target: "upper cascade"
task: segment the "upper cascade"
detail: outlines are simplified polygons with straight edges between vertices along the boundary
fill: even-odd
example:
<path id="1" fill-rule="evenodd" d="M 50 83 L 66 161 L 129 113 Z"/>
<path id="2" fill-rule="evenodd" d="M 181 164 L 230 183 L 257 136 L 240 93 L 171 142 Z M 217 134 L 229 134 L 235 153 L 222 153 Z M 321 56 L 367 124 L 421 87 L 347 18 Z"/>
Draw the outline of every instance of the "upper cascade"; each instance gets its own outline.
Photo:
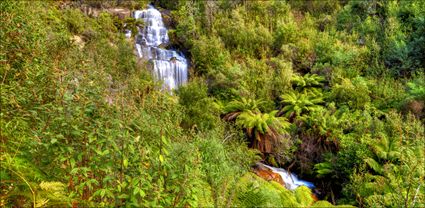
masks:
<path id="1" fill-rule="evenodd" d="M 187 82 L 188 78 L 188 65 L 187 60 L 182 53 L 178 53 L 177 51 L 164 49 L 160 47 L 168 43 L 169 39 L 166 28 L 162 19 L 161 13 L 150 4 L 146 10 L 136 10 L 134 13 L 134 18 L 143 20 L 145 24 L 143 28 L 140 28 L 136 37 L 136 48 L 139 57 L 152 62 L 153 66 L 153 71 L 155 79 L 164 81 L 163 88 L 170 90 L 175 89 Z"/>

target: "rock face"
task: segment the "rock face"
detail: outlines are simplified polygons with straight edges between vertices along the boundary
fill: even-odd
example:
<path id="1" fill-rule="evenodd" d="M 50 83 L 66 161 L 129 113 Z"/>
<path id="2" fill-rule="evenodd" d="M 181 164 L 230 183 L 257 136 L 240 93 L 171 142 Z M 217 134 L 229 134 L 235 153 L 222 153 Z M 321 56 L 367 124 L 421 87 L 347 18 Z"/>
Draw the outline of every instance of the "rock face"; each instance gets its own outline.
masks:
<path id="1" fill-rule="evenodd" d="M 121 8 L 112 8 L 105 10 L 105 11 L 114 15 L 120 18 L 121 19 L 123 19 L 131 17 L 131 11 L 129 9 Z"/>
<path id="2" fill-rule="evenodd" d="M 60 3 L 59 6 L 61 9 L 72 8 L 78 8 L 86 15 L 92 17 L 98 17 L 101 12 L 106 12 L 118 17 L 118 18 L 123 19 L 131 17 L 131 10 L 127 8 L 111 7 L 106 7 L 102 6 L 102 2 L 99 2 L 99 5 L 92 5 L 84 3 L 85 2 L 69 1 L 70 2 L 65 1 Z"/>
<path id="3" fill-rule="evenodd" d="M 275 173 L 271 170 L 262 164 L 257 162 L 253 170 L 256 175 L 262 178 L 267 181 L 274 181 L 282 185 L 283 186 L 285 186 L 285 183 L 282 178 L 279 174 Z"/>

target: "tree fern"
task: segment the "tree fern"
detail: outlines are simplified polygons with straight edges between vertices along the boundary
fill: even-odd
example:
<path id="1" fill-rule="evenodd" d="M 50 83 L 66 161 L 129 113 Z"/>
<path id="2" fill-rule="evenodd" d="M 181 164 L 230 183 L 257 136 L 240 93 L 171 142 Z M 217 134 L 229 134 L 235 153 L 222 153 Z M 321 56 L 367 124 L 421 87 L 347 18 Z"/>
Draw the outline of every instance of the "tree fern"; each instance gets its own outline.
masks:
<path id="1" fill-rule="evenodd" d="M 296 88 L 302 89 L 314 87 L 319 87 L 323 85 L 323 83 L 322 83 L 325 79 L 325 78 L 316 74 L 310 74 L 308 73 L 303 76 L 301 76 L 297 75 L 292 78 L 292 82 L 298 87 Z"/>
<path id="2" fill-rule="evenodd" d="M 271 152 L 272 145 L 280 138 L 282 133 L 288 128 L 290 124 L 282 117 L 276 117 L 277 111 L 273 111 L 269 113 L 255 113 L 249 110 L 241 113 L 238 117 L 236 123 L 241 127 L 245 129 L 248 136 L 251 140 L 253 146 L 261 151 L 266 152 Z"/>
<path id="3" fill-rule="evenodd" d="M 280 110 L 280 114 L 284 114 L 287 117 L 289 117 L 293 114 L 297 115 L 295 116 L 300 116 L 305 113 L 312 111 L 318 110 L 321 106 L 318 104 L 323 103 L 323 98 L 320 96 L 315 96 L 308 93 L 301 93 L 294 91 L 288 93 L 281 96 L 282 100 L 281 103 L 283 104 L 283 108 Z"/>
<path id="4" fill-rule="evenodd" d="M 230 102 L 223 107 L 224 119 L 224 120 L 229 121 L 235 120 L 242 112 L 246 111 L 250 111 L 255 112 L 255 113 L 260 112 L 259 107 L 265 103 L 261 100 L 257 100 L 242 98 L 239 100 L 235 100 Z"/>
<path id="5" fill-rule="evenodd" d="M 375 159 L 371 158 L 368 158 L 364 159 L 364 160 L 369 167 L 377 173 L 379 174 L 383 174 L 384 169 L 382 164 L 378 163 Z"/>

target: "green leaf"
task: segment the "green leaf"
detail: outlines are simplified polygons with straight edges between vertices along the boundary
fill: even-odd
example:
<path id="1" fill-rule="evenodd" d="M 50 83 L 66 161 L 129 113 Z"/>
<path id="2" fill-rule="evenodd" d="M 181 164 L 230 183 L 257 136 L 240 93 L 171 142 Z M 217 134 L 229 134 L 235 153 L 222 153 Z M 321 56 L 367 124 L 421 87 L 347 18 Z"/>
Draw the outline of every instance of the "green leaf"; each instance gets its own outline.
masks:
<path id="1" fill-rule="evenodd" d="M 129 196 L 126 194 L 122 194 L 118 196 L 118 198 L 123 199 L 127 199 Z"/>
<path id="2" fill-rule="evenodd" d="M 123 161 L 123 165 L 125 169 L 126 168 L 128 167 L 128 160 L 126 157 Z"/>
<path id="3" fill-rule="evenodd" d="M 161 136 L 161 139 L 164 144 L 168 144 L 168 142 L 165 136 Z"/>
<path id="4" fill-rule="evenodd" d="M 162 155 L 159 155 L 159 159 L 162 164 L 164 161 L 164 159 Z"/>
<path id="5" fill-rule="evenodd" d="M 70 173 L 71 175 L 75 175 L 79 170 L 79 168 L 75 168 L 73 169 L 72 169 Z"/>
<path id="6" fill-rule="evenodd" d="M 135 187 L 133 191 L 133 195 L 137 195 L 141 190 L 139 187 Z"/>
<path id="7" fill-rule="evenodd" d="M 146 196 L 145 192 L 144 191 L 140 189 L 139 191 L 139 195 L 142 197 Z"/>

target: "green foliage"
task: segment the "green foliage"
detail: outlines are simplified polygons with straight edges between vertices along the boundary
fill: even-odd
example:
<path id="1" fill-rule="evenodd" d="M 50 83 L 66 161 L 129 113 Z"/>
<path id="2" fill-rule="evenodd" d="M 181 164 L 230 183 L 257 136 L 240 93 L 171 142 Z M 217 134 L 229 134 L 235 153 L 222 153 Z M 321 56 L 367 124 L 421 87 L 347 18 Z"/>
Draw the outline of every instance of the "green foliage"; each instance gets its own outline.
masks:
<path id="1" fill-rule="evenodd" d="M 425 78 L 422 76 L 418 76 L 420 77 L 407 83 L 408 91 L 409 96 L 413 99 L 424 100 L 425 98 L 425 82 L 423 78 Z"/>
<path id="2" fill-rule="evenodd" d="M 314 167 L 318 177 L 323 177 L 332 173 L 333 171 L 333 167 L 331 163 L 329 162 L 322 162 L 324 163 L 319 163 L 315 164 L 315 166 Z"/>
<path id="3" fill-rule="evenodd" d="M 182 125 L 186 128 L 197 128 L 203 130 L 213 129 L 219 120 L 218 116 L 219 110 L 213 104 L 213 98 L 208 97 L 207 90 L 207 86 L 203 82 L 203 80 L 193 80 L 193 82 L 187 85 L 180 88 L 177 93 L 179 97 L 179 102 L 183 107 L 185 111 L 185 117 L 183 118 Z"/>
<path id="4" fill-rule="evenodd" d="M 322 83 L 325 79 L 323 77 L 319 76 L 316 74 L 305 74 L 303 77 L 299 76 L 295 76 L 292 78 L 292 82 L 300 89 L 306 89 L 314 87 L 319 87 L 323 85 Z"/>
<path id="5" fill-rule="evenodd" d="M 246 130 L 247 135 L 250 139 L 253 147 L 260 150 L 262 152 L 271 153 L 273 147 L 277 142 L 283 138 L 283 135 L 286 131 L 290 124 L 282 117 L 276 117 L 277 111 L 273 111 L 269 113 L 265 113 L 253 112 L 248 110 L 241 113 L 236 120 L 236 124 Z"/>
<path id="6" fill-rule="evenodd" d="M 295 92 L 292 91 L 287 94 L 281 95 L 283 107 L 280 112 L 284 114 L 287 117 L 300 116 L 303 114 L 313 111 L 318 110 L 320 107 L 320 105 L 317 105 L 323 103 L 323 98 L 322 98 L 311 93 L 300 93 L 295 91 Z"/>
<path id="7" fill-rule="evenodd" d="M 241 142 L 241 135 L 231 131 L 224 132 L 225 126 L 219 122 L 218 112 L 208 107 L 213 105 L 212 99 L 207 96 L 207 87 L 200 81 L 179 91 L 180 98 L 156 90 L 150 74 L 146 72 L 144 64 L 137 64 L 131 46 L 118 31 L 111 15 L 103 13 L 96 19 L 89 18 L 76 9 L 58 10 L 55 2 L 1 2 L 1 9 L 7 20 L 2 26 L 2 51 L 14 51 L 3 57 L 1 88 L 1 148 L 4 153 L 1 158 L 1 206 L 88 206 L 92 207 L 111 206 L 193 206 L 208 206 L 220 201 L 224 197 L 230 198 L 232 185 L 239 175 L 248 170 L 254 154 Z M 209 167 L 217 164 L 229 168 L 225 177 L 214 174 Z M 190 128 L 195 124 L 200 131 L 211 130 L 209 134 L 195 135 L 180 127 L 186 125 Z M 224 157 L 219 161 L 200 157 L 207 155 L 213 156 L 219 149 Z M 213 149 L 205 148 L 210 141 L 217 141 Z M 21 37 L 14 34 L 17 24 L 20 31 Z M 217 194 L 204 190 L 221 190 Z"/>
<path id="8" fill-rule="evenodd" d="M 288 190 L 287 190 L 281 185 L 274 182 L 267 182 L 255 175 L 251 174 L 248 174 L 241 178 L 237 188 L 238 189 L 236 197 L 237 199 L 237 204 L 242 207 L 268 207 L 283 206 L 296 207 L 301 205 L 297 201 L 295 194 Z"/>
<path id="9" fill-rule="evenodd" d="M 84 15 L 79 8 L 85 5 L 100 9 L 118 6 L 132 9 L 146 6 L 146 1 L 102 2 L 98 1 L 56 2 L 1 1 L 0 6 L 2 23 L 0 27 L 1 140 L 0 173 L 0 207 L 84 206 L 91 207 L 114 206 L 174 207 L 289 206 L 332 206 L 326 201 L 312 202 L 310 190 L 304 187 L 292 192 L 275 183 L 269 183 L 247 172 L 253 162 L 261 160 L 250 147 L 264 151 L 266 161 L 289 168 L 302 177 L 311 178 L 333 204 L 351 204 L 357 206 L 424 207 L 424 133 L 423 116 L 425 52 L 424 48 L 425 4 L 420 0 L 406 1 L 232 1 L 217 1 L 155 1 L 169 24 L 170 47 L 177 48 L 186 53 L 191 62 L 191 82 L 172 94 L 159 91 L 144 62 L 135 59 L 132 45 L 121 32 L 128 29 L 133 31 L 144 23 L 131 18 L 120 20 L 105 12 L 100 12 L 95 19 Z"/>
<path id="10" fill-rule="evenodd" d="M 338 105 L 347 105 L 351 108 L 355 109 L 359 109 L 363 108 L 368 105 L 370 101 L 369 90 L 367 85 L 367 81 L 361 77 L 357 77 L 352 80 L 343 78 L 340 83 L 335 85 L 332 89 L 331 96 L 330 94 L 330 99 L 335 100 Z"/>
<path id="11" fill-rule="evenodd" d="M 294 193 L 298 203 L 300 203 L 301 206 L 308 206 L 312 204 L 313 204 L 314 200 L 312 197 L 312 195 L 311 191 L 308 187 L 304 186 L 301 186 L 296 189 L 295 188 L 295 193 Z"/>
<path id="12" fill-rule="evenodd" d="M 352 183 L 347 188 L 354 190 L 357 195 L 361 197 L 360 202 L 368 206 L 399 206 L 403 207 L 420 206 L 423 204 L 423 196 L 419 193 L 423 182 L 422 178 L 424 173 L 423 168 L 424 164 L 423 145 L 423 125 L 411 118 L 405 121 L 401 120 L 399 115 L 394 113 L 390 113 L 385 121 L 373 121 L 376 131 L 371 133 L 363 132 L 363 135 L 371 134 L 377 139 L 361 139 L 360 141 L 368 144 L 368 156 L 363 156 L 365 162 L 359 168 L 351 177 Z M 407 125 L 401 125 L 401 122 L 407 122 Z"/>
<path id="13" fill-rule="evenodd" d="M 268 182 L 261 178 L 253 174 L 245 174 L 240 180 L 237 187 L 236 205 L 242 207 L 311 207 L 334 207 L 332 204 L 326 201 L 319 201 L 315 202 L 312 196 L 311 190 L 305 186 L 301 186 L 294 191 L 290 191 L 286 189 L 281 185 L 273 181 L 272 182 Z M 352 207 L 350 206 L 346 206 L 342 205 L 345 207 Z"/>
<path id="14" fill-rule="evenodd" d="M 244 112 L 249 111 L 256 113 L 260 113 L 260 108 L 264 103 L 263 101 L 259 100 L 255 100 L 243 98 L 239 99 L 241 100 L 235 100 L 228 103 L 224 106 L 222 111 L 226 115 L 222 118 L 227 121 L 231 121 L 236 120 L 239 115 Z"/>

